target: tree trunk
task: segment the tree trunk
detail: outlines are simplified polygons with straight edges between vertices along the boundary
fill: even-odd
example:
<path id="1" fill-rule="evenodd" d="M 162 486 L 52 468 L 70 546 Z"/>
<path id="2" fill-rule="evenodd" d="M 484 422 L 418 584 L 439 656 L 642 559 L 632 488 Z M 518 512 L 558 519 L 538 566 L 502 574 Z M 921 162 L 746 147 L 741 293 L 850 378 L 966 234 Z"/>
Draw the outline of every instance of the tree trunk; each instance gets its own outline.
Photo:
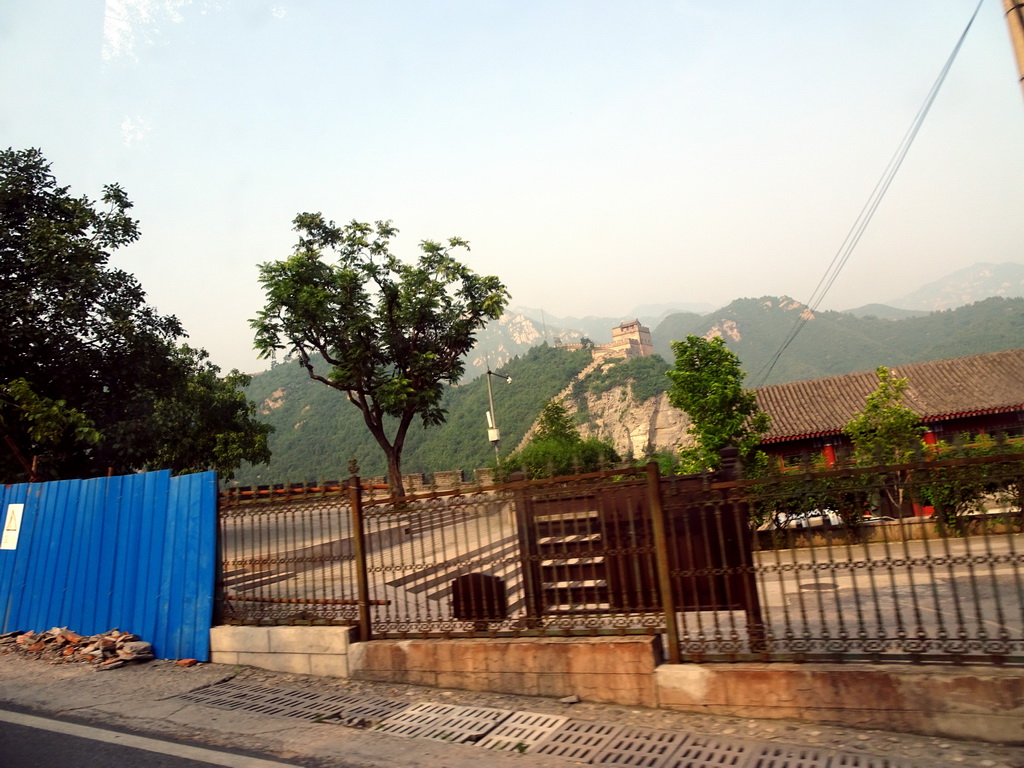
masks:
<path id="1" fill-rule="evenodd" d="M 390 492 L 394 496 L 405 496 L 405 491 L 401 471 L 401 456 L 407 431 L 415 414 L 410 412 L 403 414 L 400 420 L 393 442 L 388 440 L 382 421 L 382 415 L 375 419 L 368 406 L 353 400 L 363 413 L 364 421 L 382 450 L 385 454 L 387 461 Z"/>
<path id="2" fill-rule="evenodd" d="M 382 446 L 386 455 L 388 466 L 389 485 L 392 496 L 404 496 L 405 493 L 401 470 L 401 454 L 389 445 L 385 447 Z"/>

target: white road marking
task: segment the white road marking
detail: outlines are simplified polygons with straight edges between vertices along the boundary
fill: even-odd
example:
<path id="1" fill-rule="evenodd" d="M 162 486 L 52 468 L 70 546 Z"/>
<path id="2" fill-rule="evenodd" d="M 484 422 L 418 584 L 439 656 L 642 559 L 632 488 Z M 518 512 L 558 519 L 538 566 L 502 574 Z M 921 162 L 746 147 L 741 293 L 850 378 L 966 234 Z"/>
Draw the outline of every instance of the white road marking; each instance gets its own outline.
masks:
<path id="1" fill-rule="evenodd" d="M 24 714 L 0 710 L 0 721 L 42 730 L 129 747 L 207 763 L 228 768 L 298 768 L 292 764 L 218 751 L 150 738 Z"/>

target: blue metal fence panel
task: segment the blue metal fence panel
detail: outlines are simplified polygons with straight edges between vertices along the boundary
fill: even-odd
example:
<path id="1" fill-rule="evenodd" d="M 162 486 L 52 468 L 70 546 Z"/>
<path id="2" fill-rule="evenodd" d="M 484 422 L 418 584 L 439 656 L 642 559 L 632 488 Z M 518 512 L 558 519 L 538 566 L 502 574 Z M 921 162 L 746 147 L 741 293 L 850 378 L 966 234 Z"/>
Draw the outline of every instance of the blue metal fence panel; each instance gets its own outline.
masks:
<path id="1" fill-rule="evenodd" d="M 4 522 L 9 504 L 25 504 L 16 549 L 0 549 L 0 631 L 40 630 L 63 625 L 83 634 L 94 634 L 116 627 L 135 633 L 152 643 L 159 657 L 209 659 L 209 631 L 212 617 L 216 550 L 216 473 L 208 472 L 173 478 L 165 471 L 117 477 L 0 487 L 0 523 Z"/>

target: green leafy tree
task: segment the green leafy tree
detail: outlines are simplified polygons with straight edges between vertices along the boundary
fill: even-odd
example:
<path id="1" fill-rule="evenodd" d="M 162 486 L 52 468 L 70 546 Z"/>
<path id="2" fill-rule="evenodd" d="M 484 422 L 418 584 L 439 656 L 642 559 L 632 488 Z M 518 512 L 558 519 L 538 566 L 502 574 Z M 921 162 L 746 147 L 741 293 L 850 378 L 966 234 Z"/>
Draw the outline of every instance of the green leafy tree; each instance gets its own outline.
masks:
<path id="1" fill-rule="evenodd" d="M 302 213 L 293 221 L 300 238 L 289 259 L 261 264 L 260 280 L 266 295 L 265 307 L 251 323 L 256 332 L 255 345 L 266 358 L 281 350 L 296 356 L 311 378 L 340 391 L 361 411 L 365 424 L 387 458 L 390 487 L 395 494 L 404 494 L 400 461 L 408 430 L 418 416 L 425 428 L 444 423 L 443 385 L 457 382 L 465 370 L 464 355 L 472 349 L 476 333 L 488 320 L 500 317 L 508 301 L 508 291 L 496 276 L 480 276 L 450 255 L 458 248 L 469 248 L 461 238 L 450 238 L 446 244 L 422 240 L 418 262 L 406 265 L 390 252 L 390 242 L 397 232 L 390 222 L 336 224 L 317 213 Z"/>
<path id="2" fill-rule="evenodd" d="M 56 444 L 69 439 L 73 444 L 94 445 L 103 437 L 94 427 L 93 422 L 80 412 L 68 406 L 65 401 L 52 399 L 36 394 L 25 379 L 17 378 L 0 387 L 0 427 L 8 447 L 31 481 L 38 480 L 37 467 L 25 457 L 17 443 L 10 435 L 8 420 L 13 413 L 23 424 L 28 437 L 37 445 Z"/>
<path id="3" fill-rule="evenodd" d="M 668 391 L 669 403 L 690 415 L 691 423 L 688 432 L 696 441 L 695 447 L 680 450 L 681 468 L 683 472 L 702 472 L 720 467 L 720 450 L 729 446 L 736 447 L 747 471 L 759 470 L 765 463 L 764 453 L 757 450 L 761 437 L 770 427 L 770 417 L 758 408 L 755 393 L 742 387 L 744 376 L 739 359 L 719 336 L 710 340 L 689 334 L 685 341 L 672 342 L 676 366 L 667 372 L 671 385 Z"/>
<path id="4" fill-rule="evenodd" d="M 269 461 L 268 437 L 274 428 L 257 420 L 255 406 L 245 395 L 244 389 L 252 378 L 235 370 L 222 377 L 219 367 L 210 362 L 204 350 L 182 346 L 175 353 L 179 377 L 172 397 L 165 397 L 156 402 L 150 422 L 152 434 L 162 436 L 156 443 L 156 456 L 149 461 L 152 466 L 171 467 L 182 473 L 212 469 L 229 479 L 243 462 L 256 463 Z"/>
<path id="5" fill-rule="evenodd" d="M 547 403 L 538 418 L 537 427 L 529 442 L 520 450 L 508 456 L 499 466 L 499 473 L 504 475 L 521 470 L 530 478 L 557 477 L 598 470 L 621 460 L 613 445 L 597 438 L 582 439 L 567 409 L 560 400 L 552 400 Z"/>
<path id="6" fill-rule="evenodd" d="M 961 527 L 963 516 L 986 511 L 989 506 L 1000 506 L 1020 512 L 1021 491 L 1020 484 L 1024 471 L 1024 441 L 1005 439 L 1001 434 L 995 437 L 984 434 L 975 435 L 963 434 L 951 445 L 944 442 L 929 447 L 930 458 L 937 465 L 921 472 L 915 471 L 910 479 L 911 489 L 918 501 L 933 507 L 937 522 L 944 526 Z M 1003 460 L 996 463 L 943 463 L 949 459 L 968 459 L 1000 456 Z"/>
<path id="7" fill-rule="evenodd" d="M 905 463 L 920 453 L 924 428 L 920 424 L 920 416 L 903 404 L 908 381 L 904 378 L 896 378 L 886 366 L 877 368 L 878 384 L 875 391 L 867 397 L 864 409 L 856 414 L 844 428 L 844 432 L 851 440 L 853 447 L 853 459 L 858 465 L 867 466 Z"/>
<path id="8" fill-rule="evenodd" d="M 884 467 L 905 464 L 921 454 L 923 429 L 918 415 L 903 404 L 908 380 L 894 377 L 888 367 L 882 366 L 875 371 L 879 382 L 876 388 L 867 398 L 864 409 L 856 414 L 844 428 L 844 433 L 850 438 L 853 447 L 852 458 L 856 465 Z M 906 470 L 883 470 L 879 480 L 879 504 L 887 507 L 886 512 L 899 516 L 903 513 L 905 492 L 910 473 Z"/>
<path id="9" fill-rule="evenodd" d="M 567 409 L 560 400 L 552 400 L 546 403 L 538 419 L 537 426 L 533 438 L 537 440 L 555 440 L 569 444 L 577 443 L 582 439 Z"/>
<path id="10" fill-rule="evenodd" d="M 38 149 L 0 151 L 0 388 L 0 418 L 8 451 L 0 452 L 1 479 L 10 482 L 30 476 L 25 466 L 35 464 L 42 478 L 78 477 L 114 471 L 127 472 L 160 466 L 179 471 L 214 465 L 227 470 L 231 464 L 193 455 L 185 463 L 163 462 L 178 449 L 184 427 L 208 429 L 207 412 L 191 410 L 185 419 L 159 421 L 157 416 L 180 398 L 191 399 L 190 388 L 207 385 L 192 378 L 200 374 L 191 351 L 176 344 L 184 332 L 175 316 L 162 316 L 145 303 L 145 293 L 134 276 L 109 266 L 110 253 L 138 239 L 138 222 L 129 215 L 132 204 L 118 184 L 106 186 L 99 202 L 69 194 L 68 188 L 58 186 L 47 161 Z M 230 421 L 221 420 L 216 430 L 244 435 L 241 454 L 256 461 L 266 456 L 266 430 L 252 423 L 250 410 L 241 408 Z"/>

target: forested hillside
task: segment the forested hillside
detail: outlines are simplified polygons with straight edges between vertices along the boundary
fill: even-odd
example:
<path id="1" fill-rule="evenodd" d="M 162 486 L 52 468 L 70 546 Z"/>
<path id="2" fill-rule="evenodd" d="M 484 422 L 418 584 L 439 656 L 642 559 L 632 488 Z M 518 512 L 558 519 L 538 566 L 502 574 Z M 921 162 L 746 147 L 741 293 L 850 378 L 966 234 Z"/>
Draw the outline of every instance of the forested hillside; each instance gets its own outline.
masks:
<path id="1" fill-rule="evenodd" d="M 385 474 L 385 459 L 363 422 L 361 413 L 338 391 L 311 380 L 296 361 L 277 363 L 272 369 L 253 378 L 246 394 L 256 402 L 261 418 L 277 427 L 270 440 L 272 457 L 270 465 L 243 466 L 235 475 L 241 485 L 275 482 L 288 482 L 345 477 L 349 460 L 355 458 L 364 477 Z M 417 421 L 410 430 L 403 458 L 404 473 L 485 467 L 493 463 L 494 451 L 487 439 L 485 412 L 489 409 L 485 376 L 459 386 L 447 388 L 443 405 L 448 413 L 447 424 L 424 430 Z M 513 378 L 511 385 L 498 378 L 493 379 L 495 409 L 505 452 L 515 447 L 547 401 L 563 389 L 592 359 L 589 350 L 570 351 L 541 344 L 496 370 Z"/>
<path id="2" fill-rule="evenodd" d="M 673 360 L 669 342 L 689 335 L 721 334 L 741 359 L 749 386 L 821 377 L 902 364 L 996 351 L 1024 346 L 1024 299 L 994 298 L 956 309 L 896 320 L 826 311 L 810 317 L 798 337 L 788 348 L 767 380 L 762 379 L 765 367 L 807 307 L 783 296 L 738 300 L 708 316 L 677 312 L 651 331 L 659 356 L 604 366 L 573 387 L 570 402 L 584 431 L 594 428 L 596 415 L 587 412 L 587 400 L 615 390 L 616 413 L 602 415 L 606 428 L 610 418 L 628 435 L 632 417 L 643 418 L 641 405 L 665 390 L 669 380 L 663 375 Z M 236 475 L 242 484 L 293 481 L 345 476 L 349 459 L 355 458 L 365 476 L 384 474 L 384 457 L 363 423 L 361 413 L 338 392 L 310 379 L 295 361 L 281 363 L 254 377 L 246 393 L 259 405 L 259 418 L 277 427 L 270 444 L 273 456 L 270 466 L 242 467 Z M 494 451 L 486 439 L 487 379 L 480 377 L 445 392 L 448 423 L 426 431 L 414 423 L 407 440 L 402 470 L 407 473 L 489 467 Z M 503 451 L 513 451 L 548 399 L 558 394 L 592 360 L 589 350 L 571 351 L 541 343 L 496 369 L 514 378 L 511 386 L 496 378 L 492 380 Z"/>
<path id="3" fill-rule="evenodd" d="M 809 315 L 806 306 L 786 297 L 763 297 L 756 299 L 738 299 L 722 309 L 704 316 L 684 312 L 669 317 L 651 331 L 656 351 L 672 362 L 671 344 L 689 334 L 701 336 L 713 333 L 722 335 L 741 360 L 750 386 L 781 383 L 873 369 L 881 365 L 897 365 L 1004 350 L 1024 345 L 1024 299 L 990 298 L 965 307 L 895 320 L 830 311 Z M 771 359 L 802 315 L 808 318 L 796 339 L 790 344 L 766 380 L 764 376 Z"/>

